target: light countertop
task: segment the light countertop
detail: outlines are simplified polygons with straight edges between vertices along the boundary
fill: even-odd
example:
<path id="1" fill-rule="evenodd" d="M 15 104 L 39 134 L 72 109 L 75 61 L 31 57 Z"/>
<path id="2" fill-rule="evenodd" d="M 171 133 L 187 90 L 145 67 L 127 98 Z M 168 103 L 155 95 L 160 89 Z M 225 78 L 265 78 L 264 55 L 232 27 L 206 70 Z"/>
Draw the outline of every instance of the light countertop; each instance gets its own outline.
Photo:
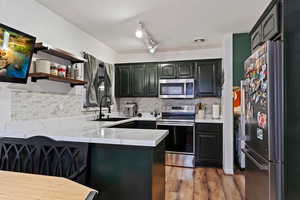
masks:
<path id="1" fill-rule="evenodd" d="M 223 119 L 197 119 L 199 118 L 195 119 L 195 123 L 223 123 Z"/>
<path id="2" fill-rule="evenodd" d="M 34 136 L 46 136 L 55 140 L 75 142 L 82 142 L 104 144 L 126 145 L 137 146 L 143 146 L 156 147 L 168 134 L 168 130 L 133 129 L 108 128 L 109 127 L 128 122 L 139 120 L 155 120 L 151 118 L 132 118 L 116 122 L 90 121 L 95 118 L 92 116 L 84 116 L 86 117 L 56 119 L 38 120 L 30 121 L 10 122 L 0 125 L 0 137 L 28 138 Z"/>
<path id="3" fill-rule="evenodd" d="M 223 123 L 223 118 L 217 119 L 213 119 L 211 115 L 207 115 L 204 119 L 199 119 L 198 115 L 196 115 L 195 123 Z"/>
<path id="4" fill-rule="evenodd" d="M 135 129 L 111 128 L 110 127 L 124 123 L 138 120 L 145 121 L 156 121 L 156 118 L 151 115 L 143 115 L 143 117 L 136 117 L 115 122 L 107 121 L 92 121 L 96 119 L 95 115 L 87 115 L 83 116 L 64 118 L 45 119 L 28 121 L 19 121 L 3 123 L 0 122 L 0 137 L 28 138 L 34 136 L 46 136 L 58 141 L 83 142 L 90 143 L 107 144 L 122 145 L 143 146 L 156 147 L 168 134 L 168 130 Z M 199 119 L 196 117 L 195 123 L 223 123 L 223 119 L 212 119 L 208 118 L 204 119 Z M 109 117 L 113 118 L 115 117 L 119 118 L 126 117 L 114 113 Z"/>

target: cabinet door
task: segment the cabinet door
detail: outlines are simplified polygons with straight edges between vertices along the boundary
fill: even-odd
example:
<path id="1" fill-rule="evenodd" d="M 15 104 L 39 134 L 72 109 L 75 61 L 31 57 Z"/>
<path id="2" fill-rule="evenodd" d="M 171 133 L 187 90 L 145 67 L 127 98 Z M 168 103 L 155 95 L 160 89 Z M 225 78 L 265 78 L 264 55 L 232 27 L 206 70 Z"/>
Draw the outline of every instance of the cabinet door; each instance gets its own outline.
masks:
<path id="1" fill-rule="evenodd" d="M 123 65 L 121 66 L 117 66 L 116 69 L 116 87 L 115 85 L 116 95 L 118 97 L 130 97 L 131 93 L 131 81 L 130 76 L 131 78 L 130 72 L 131 66 L 129 65 Z"/>
<path id="2" fill-rule="evenodd" d="M 144 97 L 145 95 L 145 65 L 143 64 L 134 64 L 136 65 L 132 65 L 131 72 L 131 80 L 132 96 L 135 97 Z"/>
<path id="3" fill-rule="evenodd" d="M 198 98 L 199 97 L 211 97 L 218 96 L 217 91 L 217 67 L 220 67 L 218 62 L 216 61 L 201 61 L 197 63 L 197 82 L 196 89 Z"/>
<path id="4" fill-rule="evenodd" d="M 177 78 L 194 78 L 194 69 L 195 63 L 193 62 L 179 62 L 177 65 Z"/>
<path id="5" fill-rule="evenodd" d="M 256 30 L 255 30 L 251 36 L 251 47 L 252 51 L 256 51 L 255 50 L 262 42 L 262 35 L 261 26 L 258 26 Z"/>
<path id="6" fill-rule="evenodd" d="M 157 64 L 146 64 L 145 69 L 146 73 L 145 71 L 145 96 L 150 97 L 157 97 L 158 95 L 158 69 Z"/>
<path id="7" fill-rule="evenodd" d="M 268 14 L 262 22 L 261 28 L 262 32 L 262 41 L 264 42 L 271 39 L 272 38 L 279 33 L 279 23 L 278 18 L 279 20 L 278 13 L 278 6 L 276 3 L 275 5 L 271 11 Z"/>
<path id="8" fill-rule="evenodd" d="M 173 63 L 164 63 L 160 65 L 160 79 L 167 79 L 176 78 L 176 65 Z"/>
<path id="9" fill-rule="evenodd" d="M 200 166 L 221 166 L 222 164 L 222 143 L 221 145 L 222 140 L 219 134 L 218 133 L 214 133 L 208 132 L 209 133 L 201 132 L 200 134 L 196 134 L 196 164 Z"/>

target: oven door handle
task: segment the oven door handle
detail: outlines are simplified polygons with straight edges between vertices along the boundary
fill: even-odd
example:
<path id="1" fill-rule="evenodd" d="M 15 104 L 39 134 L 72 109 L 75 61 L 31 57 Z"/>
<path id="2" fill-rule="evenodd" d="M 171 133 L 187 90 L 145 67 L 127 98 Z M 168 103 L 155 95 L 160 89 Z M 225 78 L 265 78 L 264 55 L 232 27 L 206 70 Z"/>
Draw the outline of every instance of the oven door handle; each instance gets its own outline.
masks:
<path id="1" fill-rule="evenodd" d="M 157 122 L 156 125 L 159 126 L 188 126 L 192 127 L 196 125 L 193 123 L 179 123 L 173 122 L 175 123 L 169 122 Z"/>

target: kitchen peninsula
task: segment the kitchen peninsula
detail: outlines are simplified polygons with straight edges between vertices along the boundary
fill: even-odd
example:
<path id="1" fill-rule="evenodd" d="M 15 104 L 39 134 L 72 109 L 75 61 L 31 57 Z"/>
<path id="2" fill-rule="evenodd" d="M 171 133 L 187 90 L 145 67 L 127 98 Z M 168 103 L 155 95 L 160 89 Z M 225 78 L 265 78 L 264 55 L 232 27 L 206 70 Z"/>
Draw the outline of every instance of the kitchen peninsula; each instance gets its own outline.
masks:
<path id="1" fill-rule="evenodd" d="M 36 136 L 45 136 L 58 141 L 84 143 L 88 143 L 89 147 L 86 185 L 99 191 L 99 199 L 103 200 L 112 199 L 131 199 L 160 200 L 164 199 L 165 189 L 165 169 L 164 165 L 165 157 L 165 144 L 164 139 L 168 134 L 168 130 L 136 129 L 131 129 L 109 128 L 111 127 L 141 119 L 138 118 L 127 119 L 116 122 L 102 121 L 92 121 L 94 118 L 86 117 L 80 117 L 76 118 L 67 118 L 63 120 L 53 119 L 31 121 L 15 122 L 11 122 L 7 124 L 0 124 L 0 138 L 18 138 L 22 140 Z M 154 119 L 142 119 L 143 120 L 156 120 Z"/>

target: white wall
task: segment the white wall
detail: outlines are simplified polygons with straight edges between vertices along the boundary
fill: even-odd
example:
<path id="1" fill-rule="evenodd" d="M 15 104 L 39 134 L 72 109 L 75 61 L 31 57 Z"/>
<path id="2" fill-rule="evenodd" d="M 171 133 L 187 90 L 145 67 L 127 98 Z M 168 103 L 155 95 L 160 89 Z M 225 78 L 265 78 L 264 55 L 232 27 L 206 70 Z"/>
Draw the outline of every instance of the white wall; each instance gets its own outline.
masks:
<path id="1" fill-rule="evenodd" d="M 233 90 L 233 34 L 227 34 L 224 38 L 224 44 L 223 42 L 224 50 L 223 48 L 224 54 L 223 60 L 224 76 L 224 82 L 222 94 L 223 106 L 223 117 L 224 121 L 223 130 L 223 168 L 226 174 L 234 174 L 234 148 L 233 125 L 233 98 L 232 94 Z"/>
<path id="2" fill-rule="evenodd" d="M 81 30 L 72 24 L 68 22 L 45 7 L 33 0 L 0 0 L 0 23 L 7 25 L 37 37 L 37 41 L 42 41 L 55 47 L 63 49 L 80 57 L 82 51 L 85 51 L 95 56 L 102 61 L 109 63 L 115 63 L 117 58 L 117 53 L 112 49 Z M 54 95 L 53 96 L 52 102 L 57 102 L 57 105 L 52 105 L 54 110 L 61 106 L 60 101 L 63 98 L 67 98 L 71 95 L 81 95 L 81 87 L 76 87 L 75 89 L 71 89 L 69 85 L 62 83 L 57 83 L 44 80 L 37 83 L 29 83 L 26 85 L 19 85 L 3 83 L 0 83 L 0 122 L 11 120 L 14 107 L 11 103 L 16 102 L 12 98 L 15 94 L 21 90 L 30 93 L 32 98 L 38 98 L 41 93 L 45 94 L 50 93 L 60 93 L 62 96 Z M 35 105 L 27 105 L 28 111 L 36 107 Z M 17 100 L 21 102 L 22 98 Z"/>
<path id="3" fill-rule="evenodd" d="M 33 0 L 0 0 L 0 23 L 2 23 L 22 31 L 33 35 L 37 37 L 37 41 L 42 41 L 59 48 L 63 49 L 79 56 L 81 51 L 87 51 L 105 62 L 114 63 L 117 55 L 116 52 L 104 44 L 95 39 L 72 24 L 68 22 L 45 7 Z"/>
<path id="4" fill-rule="evenodd" d="M 212 49 L 201 49 L 197 50 L 181 51 L 160 52 L 158 52 L 154 54 L 147 53 L 123 54 L 119 54 L 117 61 L 117 63 L 122 63 L 143 62 L 150 62 L 169 61 L 182 60 L 203 59 L 222 58 L 223 56 L 222 48 L 214 48 Z"/>

